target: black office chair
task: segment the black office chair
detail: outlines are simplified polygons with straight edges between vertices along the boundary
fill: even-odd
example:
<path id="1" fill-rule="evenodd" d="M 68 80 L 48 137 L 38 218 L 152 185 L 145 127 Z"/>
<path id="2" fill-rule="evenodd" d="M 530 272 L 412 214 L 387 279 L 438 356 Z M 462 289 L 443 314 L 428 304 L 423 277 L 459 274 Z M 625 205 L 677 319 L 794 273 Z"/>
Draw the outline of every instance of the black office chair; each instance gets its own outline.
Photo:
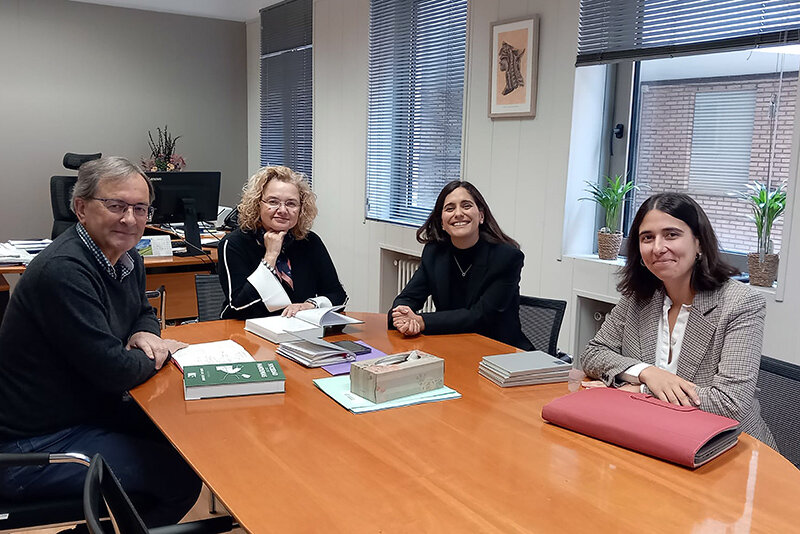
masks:
<path id="1" fill-rule="evenodd" d="M 209 534 L 231 531 L 234 526 L 232 517 L 225 516 L 149 529 L 145 525 L 115 476 L 100 454 L 96 454 L 92 459 L 88 470 L 84 486 L 83 505 L 87 528 L 91 534 L 105 534 L 110 531 L 103 528 L 100 517 L 109 515 L 114 528 L 113 532 L 128 534 Z"/>
<path id="2" fill-rule="evenodd" d="M 53 226 L 51 232 L 51 238 L 54 239 L 72 226 L 77 222 L 77 218 L 71 209 L 71 193 L 77 179 L 77 176 L 52 176 L 50 182 L 51 205 L 54 219 Z M 101 153 L 87 154 L 65 153 L 62 163 L 65 168 L 73 170 L 77 170 L 83 163 L 103 157 Z"/>
<path id="3" fill-rule="evenodd" d="M 534 346 L 537 350 L 541 350 L 553 356 L 557 356 L 557 342 L 566 307 L 566 301 L 524 296 L 520 296 L 520 303 L 519 314 L 522 331 L 525 336 Z"/>
<path id="4" fill-rule="evenodd" d="M 57 498 L 20 501 L 0 501 L 0 531 L 18 531 L 22 529 L 39 528 L 83 522 L 84 518 L 83 509 L 83 499 L 79 496 L 72 498 Z M 90 459 L 83 454 L 73 453 L 52 454 L 46 453 L 24 453 L 20 454 L 4 453 L 0 455 L 0 468 L 5 468 L 13 466 L 43 466 L 60 463 L 75 463 L 89 467 Z"/>
<path id="5" fill-rule="evenodd" d="M 166 326 L 166 290 L 164 285 L 162 285 L 157 289 L 144 292 L 147 299 L 159 299 L 158 317 L 160 321 L 161 330 L 163 331 Z"/>
<path id="6" fill-rule="evenodd" d="M 50 193 L 53 218 L 53 224 L 50 238 L 54 239 L 59 235 L 74 225 L 78 220 L 71 208 L 71 193 L 77 179 L 77 176 L 52 176 L 50 180 Z"/>
<path id="7" fill-rule="evenodd" d="M 800 468 L 800 394 L 800 366 L 762 355 L 759 375 L 757 383 L 758 390 L 757 397 L 761 406 L 761 414 L 777 443 L 779 452 L 797 467 Z"/>
<path id="8" fill-rule="evenodd" d="M 218 275 L 214 274 L 195 274 L 196 295 L 198 311 L 198 322 L 219 320 L 225 298 Z"/>

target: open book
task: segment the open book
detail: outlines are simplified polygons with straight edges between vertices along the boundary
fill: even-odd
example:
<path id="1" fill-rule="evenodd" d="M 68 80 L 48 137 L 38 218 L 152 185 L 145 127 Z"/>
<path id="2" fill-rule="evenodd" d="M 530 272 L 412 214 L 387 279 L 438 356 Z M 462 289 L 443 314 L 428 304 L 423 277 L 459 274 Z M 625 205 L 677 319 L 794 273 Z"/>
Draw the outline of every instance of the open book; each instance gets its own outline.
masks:
<path id="1" fill-rule="evenodd" d="M 254 361 L 253 356 L 249 352 L 236 342 L 231 340 L 225 340 L 222 341 L 194 344 L 179 350 L 172 354 L 172 360 L 181 371 L 188 366 L 195 366 L 225 364 L 248 362 Z"/>
<path id="2" fill-rule="evenodd" d="M 363 321 L 337 313 L 344 305 L 330 307 L 318 308 L 300 311 L 293 317 L 274 316 L 250 319 L 245 321 L 245 329 L 276 344 L 297 340 L 296 334 L 301 334 L 305 337 L 319 338 L 323 336 L 325 327 L 363 323 Z"/>

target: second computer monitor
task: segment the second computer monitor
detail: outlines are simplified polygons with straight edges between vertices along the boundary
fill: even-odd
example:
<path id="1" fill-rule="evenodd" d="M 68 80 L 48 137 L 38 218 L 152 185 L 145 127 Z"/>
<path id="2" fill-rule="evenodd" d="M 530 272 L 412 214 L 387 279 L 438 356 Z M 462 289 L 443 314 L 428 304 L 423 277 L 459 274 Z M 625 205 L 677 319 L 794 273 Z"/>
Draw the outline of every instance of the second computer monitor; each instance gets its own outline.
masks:
<path id="1" fill-rule="evenodd" d="M 217 216 L 221 175 L 220 171 L 182 171 L 178 172 L 147 172 L 154 188 L 155 198 L 153 203 L 154 211 L 151 222 L 155 224 L 184 223 L 185 240 L 187 244 L 187 252 L 191 255 L 202 253 L 199 234 L 198 221 L 215 220 Z"/>

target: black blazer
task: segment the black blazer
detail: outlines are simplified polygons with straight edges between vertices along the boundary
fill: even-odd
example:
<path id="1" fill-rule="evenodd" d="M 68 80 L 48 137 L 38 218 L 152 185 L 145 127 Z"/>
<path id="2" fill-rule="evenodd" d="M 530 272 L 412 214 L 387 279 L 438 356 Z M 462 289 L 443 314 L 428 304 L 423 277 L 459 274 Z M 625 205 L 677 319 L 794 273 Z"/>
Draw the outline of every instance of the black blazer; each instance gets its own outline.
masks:
<path id="1" fill-rule="evenodd" d="M 508 244 L 483 242 L 476 254 L 468 281 L 466 307 L 454 309 L 451 285 L 451 271 L 454 260 L 450 243 L 428 243 L 424 248 L 419 268 L 403 290 L 395 299 L 392 306 L 407 305 L 416 312 L 422 307 L 427 297 L 432 296 L 437 312 L 421 314 L 425 323 L 425 334 L 477 333 L 525 350 L 532 350 L 533 346 L 522 333 L 519 318 L 519 284 L 524 255 L 520 250 Z M 391 310 L 388 314 L 389 328 L 393 328 Z"/>
<path id="2" fill-rule="evenodd" d="M 221 319 L 243 319 L 280 314 L 282 311 L 269 312 L 255 288 L 246 280 L 258 266 L 265 253 L 263 242 L 256 232 L 245 231 L 238 229 L 223 238 L 219 245 L 219 276 L 225 297 Z M 325 296 L 335 305 L 344 304 L 347 298 L 346 293 L 340 282 L 333 263 L 327 250 L 319 236 L 313 232 L 309 232 L 305 239 L 299 240 L 289 238 L 284 240 L 284 250 L 292 266 L 293 289 L 283 282 L 284 288 L 291 302 L 298 303 L 317 296 Z"/>

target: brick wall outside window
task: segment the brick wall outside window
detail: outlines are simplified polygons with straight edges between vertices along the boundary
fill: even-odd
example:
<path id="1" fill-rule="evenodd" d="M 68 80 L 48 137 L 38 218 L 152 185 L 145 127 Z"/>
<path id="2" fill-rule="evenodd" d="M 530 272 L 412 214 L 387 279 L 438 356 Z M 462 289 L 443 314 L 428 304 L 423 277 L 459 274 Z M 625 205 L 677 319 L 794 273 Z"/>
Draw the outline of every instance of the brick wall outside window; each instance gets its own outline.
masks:
<path id="1" fill-rule="evenodd" d="M 641 84 L 638 149 L 635 181 L 642 188 L 634 199 L 634 213 L 647 197 L 657 192 L 674 191 L 688 193 L 703 207 L 710 219 L 724 250 L 744 252 L 755 251 L 757 242 L 755 226 L 747 217 L 750 211 L 745 202 L 729 195 L 729 191 L 703 192 L 692 191 L 689 185 L 689 175 L 695 94 L 699 92 L 756 90 L 756 101 L 752 143 L 750 155 L 750 182 L 766 182 L 769 163 L 770 131 L 769 113 L 771 96 L 779 90 L 778 75 L 734 76 L 722 78 L 647 82 Z M 784 73 L 780 101 L 773 167 L 773 185 L 785 181 L 788 177 L 798 76 L 796 72 Z M 780 250 L 783 222 L 782 215 L 773 226 L 772 237 L 776 253 Z"/>

